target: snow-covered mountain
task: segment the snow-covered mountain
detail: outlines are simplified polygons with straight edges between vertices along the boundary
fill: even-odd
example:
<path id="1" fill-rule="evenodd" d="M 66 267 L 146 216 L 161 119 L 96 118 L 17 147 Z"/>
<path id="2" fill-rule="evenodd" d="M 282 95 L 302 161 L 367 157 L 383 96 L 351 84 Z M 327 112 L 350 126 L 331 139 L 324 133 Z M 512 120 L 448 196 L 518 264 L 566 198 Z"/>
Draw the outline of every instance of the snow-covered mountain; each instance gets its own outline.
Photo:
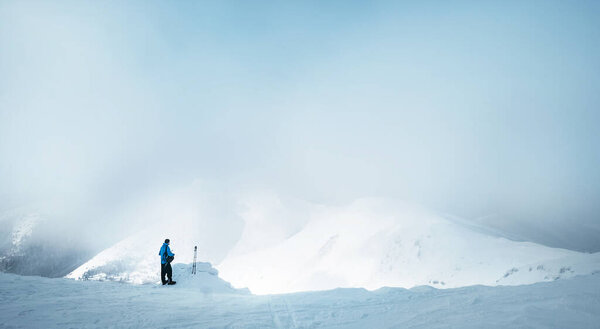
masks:
<path id="1" fill-rule="evenodd" d="M 554 280 L 580 274 L 589 274 L 600 270 L 600 253 L 587 254 L 561 249 L 551 248 L 533 243 L 512 241 L 482 229 L 468 226 L 417 206 L 384 199 L 361 199 L 347 206 L 333 207 L 312 206 L 309 212 L 310 219 L 300 231 L 281 242 L 254 251 L 235 247 L 225 260 L 218 265 L 222 277 L 236 286 L 247 287 L 254 293 L 280 293 L 298 291 L 332 289 L 338 287 L 364 287 L 368 289 L 375 289 L 385 286 L 408 287 L 427 285 L 444 288 L 474 285 L 515 285 Z M 240 246 L 253 244 L 242 240 Z"/>
<path id="2" fill-rule="evenodd" d="M 2 256 L 0 256 L 0 260 L 21 254 L 36 227 L 43 219 L 35 209 L 13 209 L 9 211 L 5 211 L 0 214 L 0 231 L 3 238 L 0 246 L 2 249 Z"/>
<path id="3" fill-rule="evenodd" d="M 48 233 L 48 228 L 53 226 L 52 221 L 35 207 L 22 207 L 5 210 L 0 213 L 0 271 L 26 275 L 39 275 L 51 277 L 61 277 L 73 270 L 92 254 L 88 249 L 74 248 L 74 241 Z"/>
<path id="4" fill-rule="evenodd" d="M 484 228 L 477 228 L 414 205 L 386 199 L 360 199 L 348 205 L 335 207 L 285 200 L 262 198 L 247 205 L 240 214 L 246 224 L 240 240 L 223 261 L 216 266 L 222 278 L 237 287 L 246 287 L 257 294 L 331 289 L 339 287 L 362 287 L 376 289 L 385 286 L 408 287 L 424 285 L 446 288 L 474 285 L 514 285 L 553 280 L 600 271 L 600 253 L 588 254 L 568 250 L 552 248 L 532 243 L 512 241 Z M 205 260 L 202 250 L 208 248 L 195 237 L 195 228 L 181 227 L 165 236 L 161 229 L 149 228 L 105 250 L 68 275 L 69 278 L 82 279 L 115 280 L 137 283 L 159 282 L 159 268 L 158 250 L 164 237 L 170 237 L 177 262 L 188 263 L 192 261 L 194 244 L 199 246 L 199 260 Z"/>

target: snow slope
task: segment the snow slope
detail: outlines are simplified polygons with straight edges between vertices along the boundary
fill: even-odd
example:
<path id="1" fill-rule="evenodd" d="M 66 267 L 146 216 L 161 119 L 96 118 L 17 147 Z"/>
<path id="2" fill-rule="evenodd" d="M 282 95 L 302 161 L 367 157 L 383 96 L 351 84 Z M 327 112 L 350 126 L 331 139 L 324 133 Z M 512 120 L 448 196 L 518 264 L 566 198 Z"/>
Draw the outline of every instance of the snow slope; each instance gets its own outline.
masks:
<path id="1" fill-rule="evenodd" d="M 120 281 L 139 284 L 154 283 L 160 282 L 160 257 L 158 253 L 166 236 L 159 227 L 150 227 L 145 230 L 131 236 L 104 250 L 66 276 L 71 279 Z M 202 241 L 194 240 L 193 230 L 187 231 L 184 226 L 178 230 L 171 230 L 168 236 L 173 241 L 170 245 L 171 251 L 176 254 L 174 263 L 193 263 L 193 246 L 199 244 L 199 259 L 203 258 L 201 253 L 203 249 Z M 206 271 L 217 274 L 219 272 L 212 267 L 210 263 L 199 262 L 198 271 L 206 267 Z"/>
<path id="2" fill-rule="evenodd" d="M 203 292 L 193 288 L 193 283 L 186 279 L 176 286 L 136 285 L 113 282 L 81 281 L 22 276 L 0 273 L 0 328 L 266 328 L 464 328 L 579 328 L 597 328 L 600 321 L 600 275 L 591 275 L 530 285 L 489 287 L 479 286 L 440 290 L 430 287 L 418 287 L 408 290 L 400 288 L 384 288 L 374 291 L 362 289 L 337 289 L 328 291 L 262 296 L 239 294 Z"/>
<path id="3" fill-rule="evenodd" d="M 587 274 L 600 270 L 600 253 L 588 254 L 538 245 L 533 243 L 512 241 L 484 231 L 463 225 L 420 207 L 384 199 L 361 199 L 348 206 L 338 207 L 313 207 L 310 211 L 310 219 L 300 231 L 286 239 L 260 249 L 234 248 L 225 260 L 217 266 L 223 278 L 236 286 L 249 288 L 252 292 L 261 294 L 330 289 L 341 287 L 364 287 L 368 289 L 376 289 L 383 286 L 410 287 L 421 285 L 428 285 L 445 288 L 475 285 L 513 285 L 555 280 L 579 274 Z M 253 244 L 241 239 L 240 246 Z"/>
<path id="4" fill-rule="evenodd" d="M 236 287 L 250 289 L 253 293 L 262 294 L 333 289 L 339 287 L 362 287 L 372 290 L 385 286 L 410 287 L 425 285 L 446 288 L 476 285 L 519 285 L 589 274 L 600 269 L 600 253 L 588 254 L 553 248 L 526 242 L 515 242 L 481 229 L 468 226 L 417 206 L 386 199 L 361 199 L 349 205 L 333 207 L 266 197 L 259 197 L 248 201 L 240 214 L 246 224 L 240 240 L 223 261 L 216 266 L 221 277 Z M 191 263 L 193 256 L 193 245 L 199 245 L 199 259 L 203 259 L 206 242 L 196 237 L 196 228 L 173 225 L 172 230 L 166 237 L 162 228 L 150 228 L 126 239 L 103 251 L 71 273 L 66 277 L 78 279 L 113 280 L 142 284 L 158 282 L 160 269 L 158 251 L 164 238 L 169 236 L 176 262 Z"/>

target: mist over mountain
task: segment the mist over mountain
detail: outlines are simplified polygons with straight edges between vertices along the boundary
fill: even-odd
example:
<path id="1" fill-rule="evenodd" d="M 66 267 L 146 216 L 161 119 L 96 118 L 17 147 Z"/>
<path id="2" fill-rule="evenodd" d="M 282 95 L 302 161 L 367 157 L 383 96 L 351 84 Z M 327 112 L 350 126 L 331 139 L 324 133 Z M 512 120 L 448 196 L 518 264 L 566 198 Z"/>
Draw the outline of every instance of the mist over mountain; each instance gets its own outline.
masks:
<path id="1" fill-rule="evenodd" d="M 0 0 L 0 327 L 18 328 L 541 328 L 598 328 L 600 314 L 600 1 L 347 1 L 294 1 Z"/>
<path id="2" fill-rule="evenodd" d="M 362 287 L 372 290 L 387 286 L 411 288 L 420 285 L 429 285 L 438 288 L 450 288 L 474 285 L 521 285 L 544 281 L 551 281 L 600 272 L 600 253 L 590 254 L 548 247 L 530 242 L 517 242 L 507 239 L 502 232 L 455 218 L 448 218 L 421 207 L 396 200 L 377 198 L 365 198 L 345 205 L 329 206 L 282 198 L 275 195 L 253 195 L 247 199 L 239 214 L 244 223 L 240 238 L 224 258 L 216 257 L 214 245 L 218 240 L 211 240 L 206 233 L 190 224 L 166 229 L 158 225 L 150 227 L 104 250 L 71 273 L 66 277 L 81 280 L 122 281 L 139 284 L 152 284 L 159 281 L 156 265 L 158 242 L 167 230 L 176 261 L 186 264 L 192 263 L 195 245 L 200 259 L 210 259 L 218 270 L 221 277 L 238 288 L 249 288 L 252 293 L 264 294 L 333 289 L 341 287 Z"/>
<path id="3" fill-rule="evenodd" d="M 58 276 L 69 272 L 103 250 L 155 224 L 168 229 L 193 229 L 206 241 L 208 261 L 221 262 L 244 234 L 246 208 L 259 209 L 263 194 L 333 207 L 373 196 L 405 201 L 499 232 L 512 239 L 585 252 L 600 252 L 600 155 L 599 151 L 600 91 L 598 2 L 583 2 L 578 5 L 557 1 L 503 5 L 491 3 L 404 4 L 379 1 L 371 3 L 215 3 L 21 2 L 5 1 L 0 4 L 0 195 L 1 270 L 18 273 Z M 301 223 L 307 218 L 301 210 L 283 212 L 277 220 Z M 40 219 L 17 241 L 32 216 Z"/>
<path id="4" fill-rule="evenodd" d="M 61 277 L 67 274 L 98 252 L 78 237 L 67 234 L 60 234 L 60 229 L 57 230 L 56 223 L 43 217 L 31 209 L 16 209 L 10 212 L 6 212 L 1 215 L 2 224 L 0 230 L 0 271 L 25 275 L 34 275 L 50 277 Z"/>

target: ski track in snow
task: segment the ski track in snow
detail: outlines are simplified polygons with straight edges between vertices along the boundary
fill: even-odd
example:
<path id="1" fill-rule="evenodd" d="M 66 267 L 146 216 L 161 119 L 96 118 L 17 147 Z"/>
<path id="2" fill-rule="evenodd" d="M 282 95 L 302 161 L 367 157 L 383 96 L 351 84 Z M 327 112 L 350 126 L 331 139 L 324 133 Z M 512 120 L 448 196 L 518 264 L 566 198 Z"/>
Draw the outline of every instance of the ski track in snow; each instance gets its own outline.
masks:
<path id="1" fill-rule="evenodd" d="M 202 292 L 184 280 L 175 286 L 137 285 L 114 282 L 82 281 L 29 277 L 0 273 L 0 328 L 246 328 L 600 328 L 600 275 L 580 276 L 568 279 L 529 285 L 488 287 L 477 286 L 449 289 L 439 289 L 423 286 L 411 289 L 385 288 L 373 291 L 358 288 L 276 295 L 223 294 Z"/>

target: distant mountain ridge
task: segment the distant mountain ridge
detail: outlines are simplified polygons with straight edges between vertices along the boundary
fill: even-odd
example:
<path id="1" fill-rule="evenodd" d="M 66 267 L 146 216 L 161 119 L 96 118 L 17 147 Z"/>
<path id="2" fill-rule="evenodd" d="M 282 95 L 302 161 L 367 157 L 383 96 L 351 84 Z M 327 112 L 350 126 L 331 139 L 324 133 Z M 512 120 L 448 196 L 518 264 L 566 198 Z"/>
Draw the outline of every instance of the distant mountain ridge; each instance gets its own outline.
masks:
<path id="1" fill-rule="evenodd" d="M 44 231 L 53 224 L 45 215 L 34 208 L 16 208 L 0 213 L 0 271 L 24 275 L 36 275 L 50 277 L 61 277 L 75 269 L 93 254 L 91 250 L 84 248 L 76 248 L 77 244 L 67 237 L 55 236 Z"/>
<path id="2" fill-rule="evenodd" d="M 600 271 L 600 253 L 590 254 L 548 247 L 534 243 L 512 241 L 483 228 L 465 225 L 418 206 L 387 199 L 365 198 L 343 207 L 312 207 L 310 221 L 297 233 L 284 241 L 262 249 L 249 252 L 236 248 L 218 266 L 223 277 L 234 285 L 248 287 L 255 293 L 278 293 L 311 290 L 321 290 L 339 287 L 364 287 L 368 289 L 376 289 L 383 286 L 410 287 L 424 285 L 446 288 L 474 285 L 514 285 L 555 280 L 581 274 L 588 274 Z"/>
<path id="3" fill-rule="evenodd" d="M 528 242 L 513 241 L 445 217 L 418 206 L 388 199 L 364 198 L 344 206 L 334 207 L 307 203 L 265 202 L 262 207 L 250 208 L 242 217 L 247 221 L 241 238 L 225 259 L 216 266 L 221 277 L 236 287 L 246 287 L 258 294 L 332 289 L 339 287 L 360 287 L 375 289 L 385 286 L 406 287 L 429 285 L 440 288 L 448 288 L 475 285 L 515 285 L 554 280 L 585 274 L 600 272 L 600 253 L 590 254 L 548 247 Z M 140 283 L 158 282 L 159 263 L 158 250 L 164 234 L 159 228 L 149 228 L 103 251 L 71 273 L 67 277 L 79 279 L 104 279 Z M 199 245 L 199 250 L 203 250 L 202 241 L 195 240 L 194 228 L 183 227 L 169 233 L 177 262 L 191 263 L 193 245 Z"/>

